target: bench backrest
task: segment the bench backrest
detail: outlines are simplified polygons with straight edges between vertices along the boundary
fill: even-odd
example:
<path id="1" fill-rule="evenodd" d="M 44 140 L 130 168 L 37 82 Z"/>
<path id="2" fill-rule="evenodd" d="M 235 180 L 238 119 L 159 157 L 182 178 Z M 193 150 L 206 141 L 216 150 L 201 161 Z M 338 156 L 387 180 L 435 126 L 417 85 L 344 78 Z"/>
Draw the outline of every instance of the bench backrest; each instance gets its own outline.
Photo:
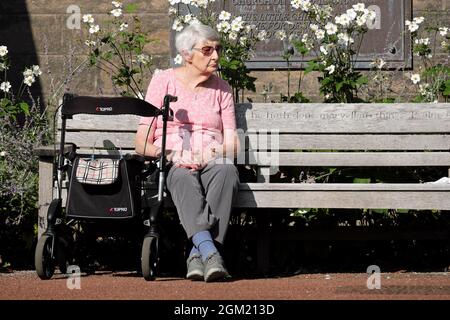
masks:
<path id="1" fill-rule="evenodd" d="M 352 166 L 375 167 L 392 166 L 435 166 L 450 167 L 450 103 L 424 104 L 290 104 L 255 103 L 251 104 L 237 104 L 236 109 L 236 117 L 244 152 L 238 159 L 238 164 L 249 164 L 258 166 L 259 181 L 267 181 L 272 169 L 281 166 L 329 167 Z M 134 150 L 134 139 L 138 121 L 137 116 L 106 116 L 78 115 L 67 122 L 66 141 L 75 143 L 81 153 L 92 154 L 92 148 L 105 150 L 115 148 L 127 152 Z M 95 150 L 96 153 L 111 152 Z"/>

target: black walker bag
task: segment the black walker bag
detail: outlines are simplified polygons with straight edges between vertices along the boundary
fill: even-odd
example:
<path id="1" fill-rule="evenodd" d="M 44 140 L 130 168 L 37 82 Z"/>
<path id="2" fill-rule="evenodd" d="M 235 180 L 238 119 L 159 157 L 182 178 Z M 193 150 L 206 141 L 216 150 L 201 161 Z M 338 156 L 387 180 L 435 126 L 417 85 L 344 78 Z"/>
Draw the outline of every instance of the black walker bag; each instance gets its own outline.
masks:
<path id="1" fill-rule="evenodd" d="M 73 162 L 70 178 L 66 208 L 66 216 L 70 218 L 125 219 L 130 219 L 135 217 L 140 213 L 141 203 L 141 175 L 142 163 L 132 159 L 119 159 L 111 157 L 99 157 L 94 160 L 76 157 Z"/>

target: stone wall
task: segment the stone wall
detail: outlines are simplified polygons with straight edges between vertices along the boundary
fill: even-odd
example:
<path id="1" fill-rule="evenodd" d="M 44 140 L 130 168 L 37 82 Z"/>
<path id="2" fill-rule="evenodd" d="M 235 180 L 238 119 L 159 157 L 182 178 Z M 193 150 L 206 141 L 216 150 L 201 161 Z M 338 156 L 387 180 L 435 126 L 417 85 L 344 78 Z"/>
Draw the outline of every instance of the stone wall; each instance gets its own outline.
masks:
<path id="1" fill-rule="evenodd" d="M 99 0 L 93 1 L 78 0 L 0 0 L 0 45 L 7 45 L 17 71 L 23 70 L 23 66 L 32 63 L 39 63 L 43 69 L 44 73 L 41 78 L 39 89 L 48 101 L 53 95 L 60 96 L 63 91 L 71 91 L 80 94 L 113 94 L 109 78 L 96 69 L 78 69 L 73 77 L 69 74 L 87 57 L 81 30 L 67 28 L 67 21 L 71 14 L 67 12 L 68 7 L 72 5 L 78 6 L 83 14 L 92 13 L 97 20 L 104 20 L 111 9 L 111 4 L 109 0 Z M 169 37 L 170 21 L 167 13 L 168 7 L 168 0 L 125 0 L 124 3 L 132 2 L 137 3 L 140 9 L 139 16 L 143 22 L 143 27 L 150 39 L 159 40 L 146 47 L 146 52 L 153 54 L 156 68 L 165 68 L 169 66 Z M 255 101 L 264 101 L 261 93 L 264 85 L 272 84 L 273 88 L 269 99 L 278 100 L 281 93 L 287 94 L 287 71 L 257 71 L 252 74 L 258 78 L 256 93 L 245 92 L 245 97 L 251 98 Z M 445 20 L 449 23 L 450 9 L 450 0 L 413 0 L 413 11 L 415 16 L 425 14 L 433 16 L 433 20 Z M 315 75 L 311 74 L 304 78 L 302 85 L 302 89 L 308 97 L 318 101 L 318 87 Z M 291 94 L 297 91 L 299 71 L 293 71 L 291 81 Z M 403 75 L 398 74 L 400 80 Z"/>

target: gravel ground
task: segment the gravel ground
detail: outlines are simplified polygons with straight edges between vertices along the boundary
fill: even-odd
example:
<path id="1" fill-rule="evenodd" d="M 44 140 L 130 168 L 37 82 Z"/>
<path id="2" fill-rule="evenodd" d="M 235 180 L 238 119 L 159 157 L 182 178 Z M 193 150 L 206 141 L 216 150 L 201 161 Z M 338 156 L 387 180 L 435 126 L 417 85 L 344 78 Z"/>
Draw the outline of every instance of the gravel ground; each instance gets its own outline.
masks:
<path id="1" fill-rule="evenodd" d="M 450 273 L 411 273 L 407 272 L 391 273 L 381 273 L 380 278 L 380 289 L 367 289 L 368 275 L 360 273 L 306 274 L 277 278 L 235 279 L 225 282 L 214 283 L 194 282 L 174 277 L 160 277 L 151 282 L 147 282 L 134 272 L 99 272 L 94 275 L 81 274 L 78 282 L 63 274 L 56 273 L 51 280 L 44 281 L 39 279 L 34 271 L 20 271 L 11 273 L 0 273 L 0 300 L 406 300 L 450 300 Z M 79 288 L 68 289 L 68 285 L 73 287 L 79 284 Z M 377 282 L 371 282 L 373 286 Z"/>

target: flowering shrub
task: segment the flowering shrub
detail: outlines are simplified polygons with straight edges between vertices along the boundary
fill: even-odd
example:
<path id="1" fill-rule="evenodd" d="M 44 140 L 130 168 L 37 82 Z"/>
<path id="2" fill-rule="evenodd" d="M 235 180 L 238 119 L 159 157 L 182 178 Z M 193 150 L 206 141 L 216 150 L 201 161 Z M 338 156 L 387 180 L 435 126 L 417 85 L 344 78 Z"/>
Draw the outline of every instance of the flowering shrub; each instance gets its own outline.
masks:
<path id="1" fill-rule="evenodd" d="M 366 96 L 366 102 L 383 103 L 390 103 L 399 102 L 397 101 L 399 94 L 393 90 L 394 82 L 394 75 L 392 72 L 388 72 L 386 65 L 387 63 L 381 58 L 375 58 L 370 64 L 370 84 L 364 87 Z"/>
<path id="2" fill-rule="evenodd" d="M 18 91 L 14 95 L 11 84 L 7 78 L 7 71 L 10 67 L 9 62 L 7 46 L 1 45 L 0 48 L 0 74 L 4 75 L 3 79 L 0 75 L 0 96 L 3 96 L 0 101 L 0 116 L 4 118 L 4 116 L 13 118 L 15 120 L 17 114 L 22 113 L 29 115 L 30 105 L 22 99 L 26 89 L 32 86 L 38 76 L 42 74 L 39 66 L 35 65 L 29 68 L 26 68 L 23 72 L 23 80 Z"/>
<path id="3" fill-rule="evenodd" d="M 437 27 L 431 26 L 427 27 L 423 27 L 425 17 L 416 17 L 411 21 L 407 20 L 405 24 L 412 37 L 413 43 L 413 52 L 415 56 L 419 57 L 419 73 L 413 73 L 410 77 L 411 82 L 419 87 L 419 95 L 416 96 L 415 101 L 420 102 L 433 102 L 441 99 L 448 100 L 450 96 L 450 69 L 449 65 L 450 43 L 449 41 L 450 37 L 449 28 L 445 27 Z M 444 59 L 439 59 L 438 49 L 442 52 Z"/>
<path id="4" fill-rule="evenodd" d="M 34 101 L 29 89 L 41 73 L 39 66 L 35 65 L 23 71 L 23 80 L 18 89 L 14 90 L 7 77 L 7 71 L 11 65 L 8 56 L 8 48 L 1 44 L 0 49 L 0 191 L 0 258 L 3 254 L 4 263 L 11 261 L 12 257 L 18 255 L 31 248 L 33 239 L 38 196 L 38 164 L 37 157 L 32 153 L 34 147 L 47 141 L 49 132 L 45 114 L 40 111 L 39 101 Z M 26 92 L 28 97 L 23 97 Z M 0 262 L 0 270 L 2 266 Z"/>
<path id="5" fill-rule="evenodd" d="M 291 4 L 294 9 L 303 11 L 310 23 L 308 32 L 296 37 L 290 37 L 298 51 L 311 53 L 314 57 L 308 64 L 306 72 L 318 71 L 322 74 L 319 78 L 320 85 L 320 91 L 325 97 L 326 102 L 354 102 L 361 101 L 358 97 L 358 88 L 367 82 L 367 78 L 354 69 L 364 35 L 368 30 L 367 23 L 376 17 L 376 13 L 367 9 L 363 3 L 355 4 L 344 13 L 332 16 L 333 8 L 329 5 L 314 4 L 309 0 L 292 0 Z"/>
<path id="6" fill-rule="evenodd" d="M 112 1 L 112 10 L 108 13 L 113 19 L 107 21 L 102 27 L 94 21 L 94 17 L 90 14 L 85 14 L 82 18 L 85 28 L 88 33 L 88 39 L 84 42 L 89 49 L 90 61 L 90 65 L 98 67 L 109 75 L 115 90 L 119 90 L 118 94 L 125 96 L 144 97 L 144 82 L 151 73 L 152 59 L 150 55 L 144 53 L 144 46 L 150 42 L 142 30 L 139 16 L 127 17 L 123 13 L 133 14 L 136 10 L 137 6 L 131 3 L 124 7 L 122 3 L 117 1 Z"/>
<path id="7" fill-rule="evenodd" d="M 245 62 L 249 60 L 252 56 L 255 45 L 257 42 L 266 40 L 267 34 L 264 30 L 257 30 L 256 26 L 252 25 L 246 25 L 241 16 L 233 17 L 229 12 L 221 11 L 220 13 L 214 12 L 213 7 L 214 0 L 169 0 L 170 6 L 169 13 L 174 19 L 172 29 L 179 32 L 187 25 L 195 21 L 198 21 L 215 29 L 220 35 L 223 48 L 223 53 L 219 60 L 220 68 L 220 76 L 229 83 L 233 90 L 234 97 L 237 103 L 239 99 L 239 92 L 244 89 L 255 91 L 255 78 L 249 75 L 250 71 L 246 67 Z M 175 57 L 175 63 L 182 64 L 181 56 Z M 195 14 L 190 8 L 195 8 Z M 183 12 L 190 12 L 184 15 Z"/>

